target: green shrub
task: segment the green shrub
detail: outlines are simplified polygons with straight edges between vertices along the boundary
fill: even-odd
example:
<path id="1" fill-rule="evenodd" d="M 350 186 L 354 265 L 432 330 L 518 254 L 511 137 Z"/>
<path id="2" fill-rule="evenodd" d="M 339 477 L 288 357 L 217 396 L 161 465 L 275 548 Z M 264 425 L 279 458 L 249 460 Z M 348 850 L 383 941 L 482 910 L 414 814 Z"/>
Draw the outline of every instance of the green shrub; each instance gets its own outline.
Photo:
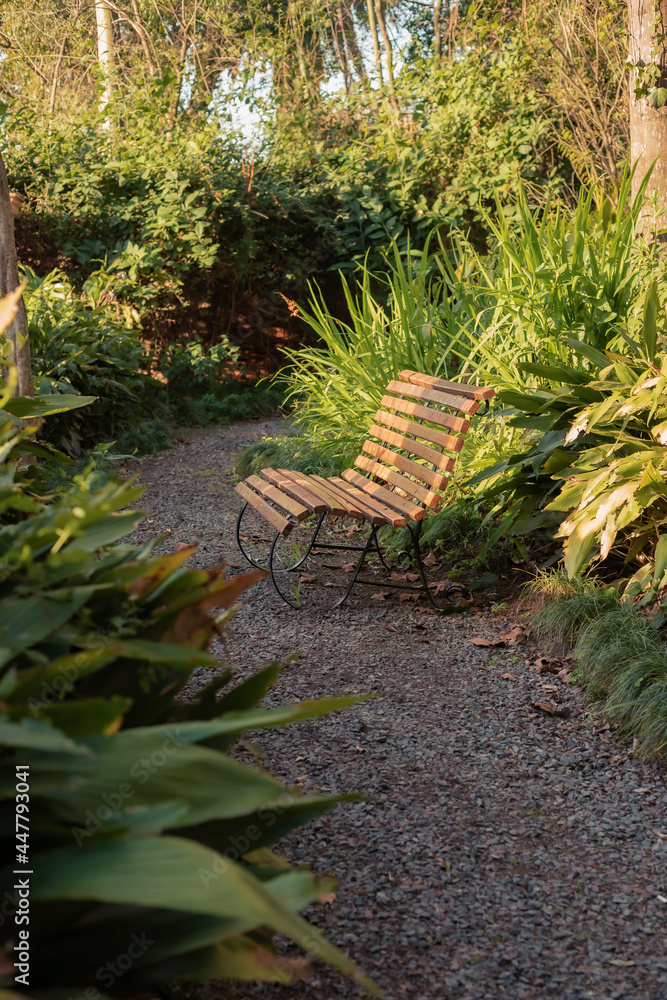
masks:
<path id="1" fill-rule="evenodd" d="M 82 394 L 96 397 L 94 404 L 50 420 L 42 431 L 50 440 L 73 456 L 100 440 L 107 440 L 123 432 L 132 424 L 165 406 L 164 388 L 144 370 L 148 364 L 136 329 L 128 328 L 119 320 L 112 308 L 75 295 L 72 285 L 62 273 L 54 271 L 42 279 L 26 268 L 26 298 L 33 363 L 37 388 L 40 393 Z"/>
<path id="2" fill-rule="evenodd" d="M 560 652 L 573 647 L 572 655 L 577 664 L 576 677 L 590 702 L 614 725 L 620 738 L 634 738 L 633 750 L 640 757 L 664 757 L 667 751 L 667 647 L 660 630 L 665 618 L 661 612 L 651 618 L 635 607 L 625 594 L 621 599 L 616 588 L 598 586 L 594 578 L 568 577 L 562 570 L 541 576 L 529 589 L 533 597 L 546 602 L 534 618 L 537 636 L 543 644 Z"/>
<path id="3" fill-rule="evenodd" d="M 2 857 L 14 859 L 0 874 L 8 905 L 18 908 L 14 868 L 30 858 L 30 987 L 51 994 L 114 986 L 104 969 L 134 943 L 132 965 L 123 967 L 122 992 L 126 997 L 157 988 L 179 977 L 291 981 L 290 964 L 275 956 L 273 935 L 278 932 L 374 991 L 374 985 L 297 912 L 332 887 L 302 869 L 292 869 L 267 849 L 269 844 L 346 797 L 298 796 L 262 772 L 236 762 L 226 752 L 243 732 L 304 720 L 353 703 L 356 699 L 327 699 L 267 710 L 255 708 L 280 671 L 275 663 L 232 689 L 230 670 L 220 671 L 192 697 L 179 697 L 196 667 L 220 667 L 206 647 L 228 619 L 239 596 L 264 575 L 260 572 L 225 580 L 220 570 L 188 570 L 184 564 L 194 548 L 154 557 L 156 539 L 141 547 L 121 543 L 143 516 L 130 506 L 142 491 L 113 481 L 94 489 L 88 476 L 79 476 L 63 494 L 43 496 L 43 469 L 20 460 L 31 455 L 58 462 L 58 455 L 32 439 L 51 398 L 9 398 L 16 378 L 10 370 L 0 408 L 0 771 L 8 790 L 24 777 L 30 794 L 30 842 L 14 824 L 15 800 L 7 797 L 2 806 Z M 1 986 L 15 984 L 10 961 L 0 971 Z"/>

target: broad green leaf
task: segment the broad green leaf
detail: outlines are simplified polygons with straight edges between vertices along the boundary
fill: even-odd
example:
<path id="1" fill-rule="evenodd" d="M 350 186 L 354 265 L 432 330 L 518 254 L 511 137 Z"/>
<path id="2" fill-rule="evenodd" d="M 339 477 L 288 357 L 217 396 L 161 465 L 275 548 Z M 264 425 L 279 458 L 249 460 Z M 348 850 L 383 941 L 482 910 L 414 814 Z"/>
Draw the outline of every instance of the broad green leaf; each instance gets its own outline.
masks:
<path id="1" fill-rule="evenodd" d="M 233 922 L 235 934 L 244 933 L 255 927 L 268 927 L 288 937 L 301 947 L 344 973 L 377 996 L 375 983 L 362 976 L 352 961 L 325 940 L 318 930 L 296 915 L 270 889 L 270 883 L 262 883 L 233 862 L 191 841 L 162 835 L 123 843 L 109 842 L 98 846 L 59 850 L 50 854 L 48 868 L 42 865 L 32 881 L 32 898 L 36 900 L 63 899 L 95 900 L 106 903 L 156 907 L 226 918 Z"/>
<path id="2" fill-rule="evenodd" d="M 22 748 L 59 753 L 85 755 L 90 756 L 90 752 L 87 747 L 70 739 L 53 727 L 41 721 L 25 718 L 18 723 L 13 723 L 0 718 L 0 745 L 10 747 Z"/>
<path id="3" fill-rule="evenodd" d="M 95 591 L 96 587 L 84 586 L 30 596 L 5 598 L 0 603 L 0 666 L 4 666 L 16 654 L 29 647 L 37 645 L 48 636 L 56 633 L 90 598 Z"/>
<path id="4" fill-rule="evenodd" d="M 30 397 L 13 397 L 4 404 L 4 409 L 13 415 L 22 419 L 31 418 L 40 418 L 87 406 L 98 398 L 94 396 L 80 396 L 55 393 Z"/>
<path id="5" fill-rule="evenodd" d="M 132 703 L 131 699 L 116 696 L 112 698 L 87 698 L 79 700 L 69 700 L 39 707 L 36 710 L 39 718 L 43 718 L 69 736 L 75 738 L 112 732 L 119 727 L 123 716 L 129 709 Z"/>

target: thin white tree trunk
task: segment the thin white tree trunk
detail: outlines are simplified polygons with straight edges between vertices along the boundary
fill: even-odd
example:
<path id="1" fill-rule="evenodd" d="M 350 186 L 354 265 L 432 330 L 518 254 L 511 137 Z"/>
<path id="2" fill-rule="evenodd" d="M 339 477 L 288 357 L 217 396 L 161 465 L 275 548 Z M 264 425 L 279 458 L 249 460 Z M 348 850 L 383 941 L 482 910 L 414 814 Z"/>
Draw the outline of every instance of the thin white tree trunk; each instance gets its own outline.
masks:
<path id="1" fill-rule="evenodd" d="M 112 76 L 114 47 L 111 11 L 105 0 L 96 0 L 97 37 L 98 61 L 103 87 L 99 108 L 100 112 L 104 113 L 111 99 L 112 91 Z M 105 129 L 110 127 L 110 121 L 107 115 L 104 124 Z"/>
<path id="2" fill-rule="evenodd" d="M 376 71 L 380 87 L 383 83 L 383 76 L 382 65 L 375 13 L 374 6 L 374 0 L 367 0 L 367 9 L 371 39 L 373 47 L 374 56 Z"/>

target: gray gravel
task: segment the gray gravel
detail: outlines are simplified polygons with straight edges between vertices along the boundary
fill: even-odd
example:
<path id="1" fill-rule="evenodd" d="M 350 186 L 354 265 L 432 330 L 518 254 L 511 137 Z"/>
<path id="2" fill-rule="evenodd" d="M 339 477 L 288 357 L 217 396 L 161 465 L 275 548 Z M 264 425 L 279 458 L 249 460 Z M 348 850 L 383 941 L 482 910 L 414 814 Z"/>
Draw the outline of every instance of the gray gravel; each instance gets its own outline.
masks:
<path id="1" fill-rule="evenodd" d="M 287 665 L 267 705 L 331 694 L 373 691 L 377 697 L 336 716 L 252 737 L 263 748 L 262 766 L 290 785 L 306 791 L 363 791 L 370 801 L 344 806 L 286 839 L 277 848 L 287 859 L 341 879 L 336 899 L 307 914 L 381 985 L 388 1000 L 534 1000 L 667 1000 L 667 799 L 664 770 L 637 762 L 585 708 L 575 688 L 529 664 L 543 651 L 529 645 L 500 649 L 475 647 L 468 640 L 475 636 L 493 639 L 526 621 L 520 611 L 495 613 L 485 606 L 462 617 L 442 618 L 397 601 L 375 602 L 366 590 L 346 609 L 317 617 L 286 608 L 264 582 L 254 590 L 234 621 L 223 658 L 237 664 L 240 676 L 297 651 L 298 659 Z M 136 534 L 137 540 L 170 528 L 166 549 L 179 542 L 198 541 L 197 566 L 227 558 L 232 574 L 241 570 L 232 535 L 238 502 L 232 468 L 235 451 L 280 426 L 267 421 L 204 431 L 166 453 L 132 464 L 147 487 L 144 506 L 153 510 Z M 356 986 L 320 967 L 313 979 L 291 986 L 208 984 L 196 990 L 200 1000 L 358 997 Z M 567 718 L 551 716 L 533 706 L 536 701 L 571 710 Z"/>

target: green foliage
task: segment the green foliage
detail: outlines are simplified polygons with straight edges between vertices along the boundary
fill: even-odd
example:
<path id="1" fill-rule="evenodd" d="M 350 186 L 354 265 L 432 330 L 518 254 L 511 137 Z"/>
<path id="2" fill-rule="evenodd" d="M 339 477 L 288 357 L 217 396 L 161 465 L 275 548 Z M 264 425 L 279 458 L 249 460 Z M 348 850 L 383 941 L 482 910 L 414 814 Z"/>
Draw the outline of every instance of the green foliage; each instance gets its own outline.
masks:
<path id="1" fill-rule="evenodd" d="M 334 318 L 321 296 L 312 295 L 310 310 L 302 315 L 324 345 L 285 351 L 291 366 L 282 373 L 282 379 L 287 383 L 296 421 L 303 427 L 309 442 L 324 453 L 349 464 L 353 460 L 379 406 L 384 387 L 403 367 L 448 378 L 449 351 L 455 336 L 455 318 L 447 299 L 442 298 L 442 279 L 434 269 L 427 249 L 420 254 L 402 256 L 394 242 L 392 256 L 383 273 L 374 276 L 366 263 L 358 275 L 359 292 L 355 297 L 346 282 L 343 286 L 351 319 L 350 324 Z"/>
<path id="2" fill-rule="evenodd" d="M 340 474 L 346 466 L 344 462 L 323 453 L 301 434 L 288 434 L 267 437 L 241 451 L 236 462 L 236 472 L 242 477 L 259 473 L 262 468 L 271 467 L 287 468 L 307 474 L 315 474 L 327 477 Z"/>
<path id="3" fill-rule="evenodd" d="M 479 10 L 466 25 L 466 36 L 456 59 L 417 59 L 403 69 L 397 82 L 398 100 L 405 113 L 398 115 L 372 89 L 356 88 L 287 107 L 276 94 L 263 109 L 260 144 L 249 154 L 246 141 L 225 122 L 225 113 L 181 113 L 174 121 L 165 94 L 176 76 L 133 81 L 117 91 L 106 111 L 115 127 L 101 130 L 95 101 L 68 107 L 66 114 L 48 114 L 48 129 L 39 113 L 16 98 L 7 123 L 9 140 L 6 158 L 12 186 L 25 195 L 30 232 L 80 288 L 84 280 L 92 295 L 111 294 L 120 307 L 162 338 L 171 325 L 176 334 L 191 327 L 193 314 L 213 339 L 232 322 L 239 304 L 261 302 L 276 311 L 276 291 L 301 296 L 309 279 L 323 279 L 332 268 L 351 270 L 367 257 L 376 268 L 392 242 L 421 247 L 434 227 L 446 236 L 460 227 L 483 247 L 489 235 L 485 214 L 497 196 L 511 203 L 523 177 L 536 204 L 570 177 L 570 166 L 553 154 L 551 106 L 531 83 L 537 54 L 527 51 L 520 26 L 510 21 L 498 32 Z"/>
<path id="4" fill-rule="evenodd" d="M 140 547 L 122 542 L 142 516 L 131 506 L 142 490 L 112 481 L 97 489 L 84 474 L 59 496 L 43 495 L 44 472 L 25 459 L 66 460 L 32 438 L 53 397 L 9 398 L 17 376 L 10 369 L 0 411 L 0 768 L 4 785 L 13 789 L 26 768 L 30 807 L 29 840 L 13 822 L 16 802 L 5 798 L 1 838 L 3 858 L 16 857 L 0 874 L 8 902 L 18 908 L 13 870 L 27 854 L 31 861 L 30 986 L 49 995 L 115 985 L 100 978 L 100 970 L 129 952 L 134 960 L 123 967 L 123 996 L 144 993 L 180 977 L 291 981 L 290 967 L 274 953 L 273 936 L 277 932 L 373 991 L 373 984 L 298 913 L 333 885 L 286 865 L 267 845 L 348 797 L 298 796 L 267 775 L 233 760 L 226 752 L 244 731 L 296 722 L 351 705 L 356 698 L 328 699 L 266 710 L 256 707 L 280 671 L 275 663 L 232 689 L 232 670 L 221 670 L 189 700 L 177 698 L 196 667 L 220 667 L 206 647 L 232 613 L 239 595 L 265 575 L 261 571 L 225 581 L 220 570 L 188 570 L 184 564 L 194 548 L 155 557 L 156 539 Z M 9 960 L 0 974 L 0 986 L 13 986 L 14 970 Z M 85 398 L 58 396 L 61 406 L 85 403 Z"/>
<path id="5" fill-rule="evenodd" d="M 527 592 L 534 601 L 546 602 L 535 617 L 536 633 L 542 643 L 559 650 L 573 646 L 581 630 L 590 622 L 609 610 L 618 606 L 618 592 L 612 587 L 600 588 L 594 578 L 578 576 L 571 578 L 560 569 L 548 573 L 543 573 L 527 587 Z"/>
<path id="6" fill-rule="evenodd" d="M 621 599 L 614 587 L 600 587 L 593 577 L 569 577 L 562 570 L 543 575 L 528 589 L 532 597 L 546 602 L 534 618 L 537 635 L 542 643 L 559 651 L 574 647 L 572 655 L 578 665 L 576 681 L 582 685 L 587 696 L 617 729 L 619 737 L 631 737 L 636 740 L 633 749 L 641 757 L 664 756 L 667 748 L 667 646 L 661 636 L 662 613 L 650 618 L 636 610 L 626 592 Z"/>
<path id="7" fill-rule="evenodd" d="M 580 633 L 574 652 L 586 688 L 607 716 L 618 727 L 620 735 L 636 738 L 636 754 L 645 757 L 658 755 L 663 757 L 667 748 L 667 648 L 655 623 L 639 614 L 627 605 L 613 607 L 593 619 Z"/>
<path id="8" fill-rule="evenodd" d="M 77 455 L 96 441 L 113 437 L 160 406 L 164 388 L 144 371 L 147 361 L 136 329 L 129 329 L 117 318 L 115 309 L 75 295 L 72 285 L 62 273 L 54 271 L 41 280 L 31 269 L 26 269 L 26 302 L 29 320 L 29 331 L 36 384 L 40 393 L 87 395 L 96 397 L 93 404 L 50 420 L 44 431 L 48 438 L 70 454 Z"/>
<path id="9" fill-rule="evenodd" d="M 220 381 L 228 371 L 229 362 L 238 363 L 239 348 L 232 346 L 227 338 L 223 337 L 217 343 L 207 350 L 197 338 L 167 346 L 158 359 L 159 369 L 168 380 L 170 394 L 174 397 L 201 395 L 215 392 Z"/>

